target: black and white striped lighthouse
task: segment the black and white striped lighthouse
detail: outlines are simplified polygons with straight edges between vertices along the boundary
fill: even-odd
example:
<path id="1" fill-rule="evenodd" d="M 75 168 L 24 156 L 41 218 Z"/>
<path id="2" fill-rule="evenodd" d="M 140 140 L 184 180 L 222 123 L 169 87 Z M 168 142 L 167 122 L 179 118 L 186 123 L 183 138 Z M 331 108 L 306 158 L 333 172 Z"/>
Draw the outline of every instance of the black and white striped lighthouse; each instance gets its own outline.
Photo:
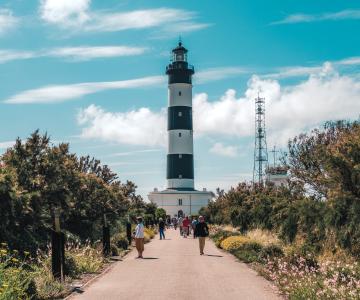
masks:
<path id="1" fill-rule="evenodd" d="M 188 64 L 187 59 L 187 54 L 188 50 L 184 47 L 180 41 L 177 47 L 172 50 L 172 57 L 171 62 L 166 69 L 166 73 L 168 76 L 168 143 L 167 166 L 167 189 L 180 190 L 194 190 L 194 170 L 193 147 L 193 133 L 192 110 L 192 76 L 194 73 L 194 67 Z"/>
<path id="2" fill-rule="evenodd" d="M 198 214 L 201 208 L 207 206 L 213 194 L 204 188 L 200 191 L 195 189 L 194 180 L 193 136 L 192 107 L 192 76 L 194 72 L 193 66 L 189 65 L 187 61 L 187 50 L 180 41 L 177 47 L 172 50 L 172 57 L 171 62 L 166 69 L 166 73 L 168 76 L 168 143 L 167 166 L 167 180 L 166 189 L 160 191 L 156 188 L 148 194 L 149 201 L 166 210 L 168 216 L 180 216 Z"/>

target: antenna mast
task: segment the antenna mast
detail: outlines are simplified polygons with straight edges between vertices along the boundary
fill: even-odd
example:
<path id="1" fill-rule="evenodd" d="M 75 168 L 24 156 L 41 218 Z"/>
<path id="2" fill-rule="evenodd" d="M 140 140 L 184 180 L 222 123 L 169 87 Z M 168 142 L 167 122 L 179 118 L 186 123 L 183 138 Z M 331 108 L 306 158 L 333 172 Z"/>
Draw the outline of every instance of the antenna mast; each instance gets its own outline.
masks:
<path id="1" fill-rule="evenodd" d="M 257 183 L 262 186 L 266 180 L 266 171 L 268 167 L 268 158 L 266 138 L 265 115 L 265 98 L 261 98 L 258 92 L 258 96 L 255 100 L 255 140 L 254 159 L 253 180 L 253 184 Z"/>

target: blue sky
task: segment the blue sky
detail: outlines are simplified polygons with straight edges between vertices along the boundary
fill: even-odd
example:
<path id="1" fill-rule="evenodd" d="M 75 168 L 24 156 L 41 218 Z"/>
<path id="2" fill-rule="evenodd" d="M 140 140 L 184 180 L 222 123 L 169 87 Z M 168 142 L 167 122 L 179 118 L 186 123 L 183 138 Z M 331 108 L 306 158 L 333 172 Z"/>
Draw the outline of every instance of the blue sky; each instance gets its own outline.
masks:
<path id="1" fill-rule="evenodd" d="M 139 192 L 144 196 L 155 187 L 161 188 L 165 185 L 166 125 L 167 86 L 164 74 L 170 51 L 181 35 L 184 44 L 189 50 L 189 62 L 195 66 L 196 74 L 194 81 L 195 181 L 197 188 L 206 187 L 213 190 L 218 186 L 226 189 L 240 181 L 251 179 L 253 166 L 254 98 L 259 91 L 266 99 L 268 138 L 268 147 L 283 148 L 290 137 L 320 125 L 329 119 L 358 119 L 360 110 L 360 34 L 360 3 L 356 1 L 244 1 L 230 0 L 225 2 L 200 0 L 196 1 L 46 0 L 6 0 L 0 3 L 0 154 L 18 137 L 25 138 L 35 129 L 48 132 L 55 142 L 70 142 L 72 152 L 97 157 L 117 171 L 121 180 L 132 179 L 139 187 Z"/>

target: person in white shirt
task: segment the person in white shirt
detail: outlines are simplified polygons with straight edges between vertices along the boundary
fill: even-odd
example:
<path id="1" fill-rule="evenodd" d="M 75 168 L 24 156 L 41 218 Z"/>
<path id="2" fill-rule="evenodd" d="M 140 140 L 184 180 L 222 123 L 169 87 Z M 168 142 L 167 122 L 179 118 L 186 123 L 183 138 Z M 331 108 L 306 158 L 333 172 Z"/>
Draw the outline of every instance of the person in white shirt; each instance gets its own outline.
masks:
<path id="1" fill-rule="evenodd" d="M 144 228 L 143 221 L 141 217 L 138 217 L 137 220 L 138 223 L 135 230 L 135 242 L 136 248 L 138 252 L 138 257 L 136 258 L 143 258 L 142 253 L 143 255 L 144 247 Z"/>

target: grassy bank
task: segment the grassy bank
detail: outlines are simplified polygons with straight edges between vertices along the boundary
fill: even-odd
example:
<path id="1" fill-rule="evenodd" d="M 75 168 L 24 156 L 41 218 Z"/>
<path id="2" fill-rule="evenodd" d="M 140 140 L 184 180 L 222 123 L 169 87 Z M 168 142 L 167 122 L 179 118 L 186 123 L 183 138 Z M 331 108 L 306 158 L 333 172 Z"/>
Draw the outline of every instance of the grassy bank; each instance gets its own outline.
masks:
<path id="1" fill-rule="evenodd" d="M 273 282 L 279 289 L 283 295 L 290 299 L 360 299 L 360 265 L 354 257 L 344 252 L 338 252 L 336 256 L 330 251 L 325 251 L 316 254 L 299 242 L 287 245 L 277 239 L 277 235 L 267 231 L 257 229 L 249 231 L 245 234 L 242 234 L 235 228 L 223 226 L 212 226 L 211 231 L 211 237 L 217 246 L 231 253 L 243 262 L 248 263 L 262 275 Z"/>
<path id="2" fill-rule="evenodd" d="M 89 244 L 67 243 L 66 247 L 65 270 L 65 281 L 61 283 L 53 278 L 51 271 L 51 249 L 46 252 L 38 252 L 36 258 L 30 257 L 30 253 L 26 252 L 20 252 L 15 250 L 11 251 L 6 243 L 0 244 L 0 300 L 29 299 L 37 299 L 41 300 L 62 298 L 72 292 L 71 282 L 75 279 L 81 279 L 84 275 L 91 278 L 90 274 L 99 274 L 110 262 L 109 258 L 104 258 L 102 251 L 101 243 Z M 125 255 L 128 244 L 125 234 L 120 233 L 113 236 L 112 240 L 111 249 L 113 256 L 121 256 Z M 146 228 L 145 233 L 145 239 L 148 243 L 156 234 L 155 230 Z"/>

